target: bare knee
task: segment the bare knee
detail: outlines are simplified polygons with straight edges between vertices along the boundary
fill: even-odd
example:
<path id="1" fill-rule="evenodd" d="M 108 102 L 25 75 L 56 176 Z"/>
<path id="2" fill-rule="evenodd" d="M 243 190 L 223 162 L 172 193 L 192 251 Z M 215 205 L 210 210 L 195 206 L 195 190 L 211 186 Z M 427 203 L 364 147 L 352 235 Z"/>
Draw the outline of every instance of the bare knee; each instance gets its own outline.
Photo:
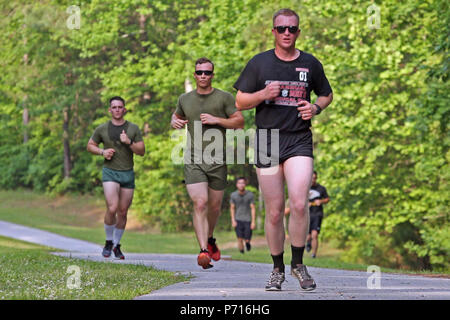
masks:
<path id="1" fill-rule="evenodd" d="M 291 214 L 293 213 L 298 215 L 300 216 L 304 216 L 306 213 L 306 202 L 301 200 L 296 200 L 290 203 L 291 213 Z"/>
<path id="2" fill-rule="evenodd" d="M 220 204 L 213 204 L 209 206 L 209 211 L 210 213 L 219 214 L 221 213 L 221 208 Z"/>
<path id="3" fill-rule="evenodd" d="M 268 221 L 269 223 L 273 225 L 278 225 L 283 222 L 284 213 L 281 213 L 283 212 L 276 210 L 272 210 L 274 211 L 268 211 L 268 217 L 267 215 Z"/>
<path id="4" fill-rule="evenodd" d="M 128 208 L 120 208 L 120 206 L 117 212 L 117 216 L 123 219 L 126 219 L 127 217 Z"/>
<path id="5" fill-rule="evenodd" d="M 114 204 L 110 204 L 112 205 L 107 205 L 107 210 L 109 214 L 115 215 L 118 210 L 118 205 Z"/>
<path id="6" fill-rule="evenodd" d="M 205 199 L 196 199 L 194 202 L 194 207 L 196 211 L 198 211 L 202 212 L 206 210 L 208 205 L 207 200 Z"/>

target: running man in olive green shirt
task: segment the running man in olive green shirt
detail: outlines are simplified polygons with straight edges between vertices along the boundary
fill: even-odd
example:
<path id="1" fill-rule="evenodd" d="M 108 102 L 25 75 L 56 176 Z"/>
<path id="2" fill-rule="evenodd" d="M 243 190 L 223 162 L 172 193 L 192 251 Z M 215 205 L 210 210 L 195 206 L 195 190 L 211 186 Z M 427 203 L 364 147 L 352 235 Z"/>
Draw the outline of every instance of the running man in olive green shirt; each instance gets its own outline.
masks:
<path id="1" fill-rule="evenodd" d="M 196 61 L 194 76 L 197 85 L 196 89 L 179 97 L 177 108 L 172 116 L 171 126 L 176 129 L 182 129 L 187 124 L 189 134 L 188 139 L 188 145 L 185 151 L 185 181 L 188 193 L 194 204 L 193 224 L 200 247 L 200 253 L 197 260 L 199 265 L 205 269 L 212 268 L 211 258 L 216 261 L 220 259 L 220 252 L 213 237 L 213 232 L 218 219 L 225 188 L 227 183 L 227 168 L 225 162 L 225 129 L 231 129 L 244 128 L 244 119 L 240 111 L 236 110 L 234 98 L 231 94 L 215 88 L 211 85 L 214 74 L 214 65 L 209 59 L 201 58 Z M 205 143 L 203 136 L 207 136 L 208 132 L 216 136 L 220 136 L 222 144 L 214 138 L 212 143 Z M 213 143 L 219 147 L 213 149 L 217 152 L 206 154 L 206 146 Z M 195 134 L 199 129 L 200 135 Z"/>
<path id="2" fill-rule="evenodd" d="M 109 257 L 113 251 L 117 259 L 125 259 L 120 249 L 120 241 L 124 232 L 127 220 L 127 213 L 132 201 L 135 186 L 134 182 L 133 157 L 133 153 L 142 156 L 145 154 L 145 146 L 138 126 L 124 119 L 126 111 L 124 99 L 117 96 L 110 99 L 110 103 L 109 112 L 111 113 L 112 119 L 96 128 L 87 145 L 87 150 L 96 155 L 100 155 L 105 158 L 102 174 L 102 178 L 105 198 L 107 208 L 104 220 L 104 225 L 106 236 L 106 242 L 102 253 L 104 257 Z M 103 142 L 103 148 L 98 147 Z"/>

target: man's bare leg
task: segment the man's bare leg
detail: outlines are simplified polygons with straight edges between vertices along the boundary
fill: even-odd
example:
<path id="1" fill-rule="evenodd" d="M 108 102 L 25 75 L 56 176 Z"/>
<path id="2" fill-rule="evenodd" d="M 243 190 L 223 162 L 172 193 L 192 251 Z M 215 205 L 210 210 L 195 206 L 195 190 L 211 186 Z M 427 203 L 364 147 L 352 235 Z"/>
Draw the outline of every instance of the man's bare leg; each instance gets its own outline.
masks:
<path id="1" fill-rule="evenodd" d="M 215 190 L 208 187 L 208 212 L 207 216 L 208 222 L 208 237 L 212 237 L 216 225 L 219 217 L 221 213 L 221 208 L 223 196 L 224 194 L 224 190 Z"/>
<path id="2" fill-rule="evenodd" d="M 258 181 L 260 185 L 264 200 L 266 210 L 265 225 L 266 238 L 268 243 L 269 250 L 272 255 L 280 255 L 284 250 L 285 235 L 283 222 L 284 212 L 284 179 L 282 166 L 280 165 L 277 171 L 272 168 L 257 168 Z M 266 174 L 267 172 L 271 172 L 271 174 Z"/>
<path id="3" fill-rule="evenodd" d="M 283 169 L 288 189 L 288 195 L 290 203 L 289 234 L 291 240 L 291 244 L 296 247 L 304 247 L 309 227 L 309 217 L 308 196 L 312 178 L 313 166 L 313 159 L 309 157 L 304 157 L 298 156 L 290 158 L 283 163 Z"/>
<path id="4" fill-rule="evenodd" d="M 209 228 L 207 215 L 208 215 L 208 182 L 199 182 L 201 183 L 190 184 L 186 185 L 187 190 L 189 195 L 193 202 L 194 206 L 193 222 L 194 228 L 199 245 L 201 250 L 207 250 L 207 241 Z"/>
<path id="5" fill-rule="evenodd" d="M 117 220 L 114 232 L 113 240 L 114 246 L 119 245 L 126 227 L 128 210 L 131 205 L 134 193 L 134 189 L 124 188 L 120 188 L 119 195 L 119 203 L 117 213 Z"/>
<path id="6" fill-rule="evenodd" d="M 240 252 L 243 252 L 244 250 L 244 239 L 240 238 L 237 239 L 238 244 L 238 248 Z"/>
<path id="7" fill-rule="evenodd" d="M 312 240 L 311 239 L 312 254 L 315 256 L 317 254 L 318 246 L 318 234 L 317 230 L 312 230 L 311 234 Z"/>

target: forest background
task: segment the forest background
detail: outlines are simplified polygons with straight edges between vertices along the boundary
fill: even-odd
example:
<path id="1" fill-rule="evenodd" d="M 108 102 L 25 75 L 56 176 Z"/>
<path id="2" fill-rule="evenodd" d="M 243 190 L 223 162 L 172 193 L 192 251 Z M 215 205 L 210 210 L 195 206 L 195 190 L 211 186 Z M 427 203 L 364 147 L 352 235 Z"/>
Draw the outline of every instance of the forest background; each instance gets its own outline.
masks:
<path id="1" fill-rule="evenodd" d="M 301 33 L 297 47 L 316 56 L 322 63 L 334 92 L 334 102 L 313 123 L 315 162 L 319 182 L 327 188 L 331 201 L 325 208 L 324 239 L 336 241 L 345 251 L 344 259 L 395 267 L 434 270 L 449 269 L 450 243 L 449 202 L 449 76 L 450 15 L 449 2 L 444 0 L 378 1 L 344 1 L 190 0 L 46 1 L 1 0 L 0 43 L 0 169 L 0 185 L 2 189 L 26 188 L 54 194 L 102 193 L 101 180 L 102 159 L 87 152 L 86 145 L 95 127 L 109 119 L 108 98 L 117 94 L 126 98 L 129 121 L 138 124 L 144 134 L 147 153 L 145 157 L 134 157 L 137 177 L 133 211 L 142 222 L 156 226 L 164 232 L 191 230 L 191 207 L 183 182 L 183 166 L 172 162 L 172 153 L 185 132 L 172 130 L 169 123 L 179 95 L 185 92 L 193 82 L 194 61 L 205 55 L 215 62 L 214 87 L 236 94 L 233 85 L 248 60 L 257 53 L 273 48 L 272 14 L 280 8 L 288 7 L 299 12 Z M 243 165 L 230 165 L 224 208 L 226 212 L 236 176 L 246 176 L 250 183 L 248 188 L 256 194 L 260 230 L 264 216 L 264 210 L 253 165 L 248 161 Z M 246 130 L 254 128 L 254 111 L 245 111 Z M 229 218 L 224 214 L 219 225 L 229 230 Z"/>

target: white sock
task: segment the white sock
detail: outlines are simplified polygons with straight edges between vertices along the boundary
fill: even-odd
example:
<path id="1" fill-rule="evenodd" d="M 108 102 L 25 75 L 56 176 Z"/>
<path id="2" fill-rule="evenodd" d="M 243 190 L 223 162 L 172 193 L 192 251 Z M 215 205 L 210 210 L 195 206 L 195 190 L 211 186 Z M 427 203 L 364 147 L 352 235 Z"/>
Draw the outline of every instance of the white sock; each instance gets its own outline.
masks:
<path id="1" fill-rule="evenodd" d="M 113 235 L 115 227 L 115 225 L 110 225 L 104 224 L 104 227 L 106 235 L 106 240 L 108 241 L 112 241 L 113 239 Z"/>
<path id="2" fill-rule="evenodd" d="M 125 230 L 126 229 L 120 229 L 114 228 L 114 235 L 113 240 L 114 246 L 115 246 L 120 243 L 120 241 Z"/>

